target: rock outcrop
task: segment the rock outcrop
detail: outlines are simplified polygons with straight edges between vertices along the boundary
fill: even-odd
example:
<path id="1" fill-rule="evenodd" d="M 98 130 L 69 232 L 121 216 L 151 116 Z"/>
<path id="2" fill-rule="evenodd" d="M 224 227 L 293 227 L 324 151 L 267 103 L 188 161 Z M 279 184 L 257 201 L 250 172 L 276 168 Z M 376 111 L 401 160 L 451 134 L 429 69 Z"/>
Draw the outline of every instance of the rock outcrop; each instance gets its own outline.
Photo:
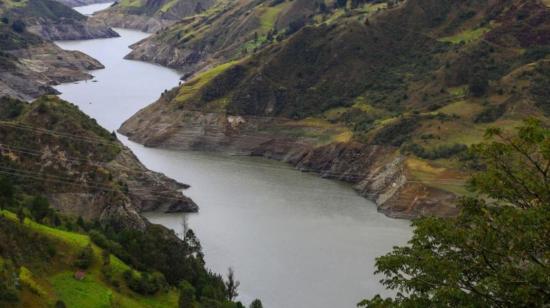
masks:
<path id="1" fill-rule="evenodd" d="M 111 0 L 55 0 L 61 3 L 70 7 L 74 7 L 90 5 L 94 4 L 107 3 L 114 2 Z"/>
<path id="2" fill-rule="evenodd" d="M 72 20 L 63 20 L 58 23 L 53 23 L 42 20 L 43 21 L 37 20 L 28 26 L 28 31 L 29 31 L 47 40 L 53 41 L 72 40 L 80 40 L 117 37 L 120 35 L 111 28 L 96 20 L 88 19 L 86 21 L 80 22 L 76 22 Z"/>
<path id="3" fill-rule="evenodd" d="M 0 6 L 0 13 L 7 25 L 17 23 L 16 27 L 19 31 L 26 30 L 39 36 L 46 40 L 52 41 L 57 40 L 73 40 L 118 37 L 118 34 L 103 22 L 97 20 L 93 20 L 79 13 L 73 9 L 59 2 L 52 0 L 21 0 L 17 6 L 9 2 L 5 6 Z"/>
<path id="4" fill-rule="evenodd" d="M 37 97 L 44 94 L 53 94 L 57 91 L 50 86 L 62 83 L 90 79 L 93 77 L 86 71 L 103 68 L 103 65 L 96 60 L 78 51 L 69 51 L 63 50 L 52 43 L 46 42 L 41 42 L 37 44 L 16 49 L 2 51 L 5 56 L 1 60 L 3 68 L 0 72 L 0 96 L 9 96 L 27 100 Z"/>
<path id="5" fill-rule="evenodd" d="M 376 202 L 380 211 L 391 217 L 412 219 L 416 217 L 433 215 L 440 216 L 454 216 L 458 211 L 454 204 L 455 195 L 451 193 L 410 180 L 403 158 L 396 153 L 396 148 L 376 145 L 371 146 L 354 142 L 332 143 L 317 147 L 315 138 L 305 137 L 298 138 L 288 136 L 282 128 L 295 121 L 281 118 L 228 116 L 217 113 L 205 113 L 194 111 L 181 111 L 175 120 L 172 113 L 163 112 L 162 106 L 168 103 L 162 99 L 139 112 L 122 125 L 119 132 L 128 136 L 130 140 L 149 146 L 180 150 L 217 151 L 230 154 L 260 156 L 289 163 L 306 172 L 315 172 L 321 176 L 354 184 L 354 188 L 363 196 Z"/>
<path id="6" fill-rule="evenodd" d="M 157 1 L 145 1 L 141 3 L 133 3 L 129 5 L 125 2 L 117 2 L 108 9 L 98 12 L 94 15 L 93 19 L 103 22 L 110 26 L 114 27 L 134 29 L 146 32 L 154 33 L 175 23 L 187 17 L 201 13 L 210 8 L 217 1 L 213 0 L 177 0 L 173 1 L 163 0 Z"/>
<path id="7" fill-rule="evenodd" d="M 0 170 L 19 183 L 22 189 L 46 196 L 53 207 L 65 214 L 108 223 L 119 227 L 144 230 L 148 222 L 139 213 L 146 211 L 185 212 L 195 212 L 199 209 L 194 202 L 182 194 L 181 190 L 187 187 L 161 174 L 148 170 L 139 161 L 121 142 L 74 106 L 54 96 L 44 96 L 29 104 L 17 100 L 4 98 L 0 100 Z M 18 145 L 24 142 L 24 149 Z M 23 176 L 26 181 L 19 181 Z"/>

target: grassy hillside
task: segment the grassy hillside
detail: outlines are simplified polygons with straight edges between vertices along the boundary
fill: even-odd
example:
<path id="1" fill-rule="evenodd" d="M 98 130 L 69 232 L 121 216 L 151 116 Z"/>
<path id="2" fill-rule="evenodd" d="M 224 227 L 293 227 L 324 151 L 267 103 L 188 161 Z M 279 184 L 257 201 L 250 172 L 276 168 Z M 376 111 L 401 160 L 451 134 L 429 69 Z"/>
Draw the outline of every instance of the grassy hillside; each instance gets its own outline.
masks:
<path id="1" fill-rule="evenodd" d="M 130 54 L 131 58 L 151 61 L 182 69 L 187 72 L 193 73 L 213 63 L 220 63 L 252 54 L 278 40 L 282 40 L 286 33 L 296 31 L 312 19 L 319 6 L 314 2 L 305 0 L 287 1 L 257 0 L 235 1 L 229 1 L 221 0 L 207 10 L 185 19 L 167 28 L 160 31 L 149 39 L 134 46 L 134 52 Z"/>
<path id="2" fill-rule="evenodd" d="M 27 218 L 24 223 L 20 223 L 14 213 L 7 211 L 1 211 L 0 224 L 2 240 L 0 246 L 0 272 L 4 277 L 15 276 L 19 277 L 21 288 L 16 288 L 7 281 L 0 288 L 0 305 L 5 306 L 23 307 L 38 306 L 51 306 L 60 301 L 68 307 L 177 307 L 178 292 L 175 288 L 169 287 L 153 295 L 142 295 L 132 291 L 128 286 L 123 276 L 125 271 L 133 271 L 132 267 L 93 243 L 88 235 L 62 230 L 37 223 Z M 78 269 L 74 264 L 79 253 L 90 244 L 93 251 L 92 264 L 85 272 L 85 277 L 78 281 L 74 276 Z M 107 269 L 112 272 L 107 278 Z"/>
<path id="3" fill-rule="evenodd" d="M 148 210 L 196 211 L 196 205 L 178 191 L 183 186 L 160 174 L 147 170 L 116 138 L 83 113 L 77 107 L 54 96 L 44 96 L 30 103 L 8 98 L 0 98 L 0 306 L 15 306 L 19 307 L 54 306 L 59 300 L 69 307 L 177 307 L 181 289 L 187 297 L 182 302 L 195 308 L 202 304 L 217 307 L 242 307 L 233 302 L 222 277 L 207 270 L 199 241 L 190 230 L 181 238 L 165 227 L 151 224 L 138 213 Z M 74 276 L 79 270 L 85 272 L 83 279 Z"/>
<path id="4" fill-rule="evenodd" d="M 79 13 L 73 9 L 55 0 L 24 0 L 16 1 L 10 0 L 0 2 L 0 17 L 4 25 L 11 25 L 15 31 L 21 33 L 27 31 L 31 32 L 47 40 L 66 40 L 85 39 L 114 37 L 119 35 L 104 24 L 96 22 L 92 22 L 85 16 Z"/>
<path id="5" fill-rule="evenodd" d="M 141 15 L 166 19 L 176 20 L 202 12 L 210 7 L 216 1 L 212 0 L 194 0 L 190 1 L 174 0 L 146 1 L 142 0 L 122 0 L 115 3 L 109 10 L 115 12 L 133 15 Z"/>
<path id="6" fill-rule="evenodd" d="M 79 21 L 85 20 L 87 18 L 74 10 L 56 1 L 50 0 L 23 0 L 17 1 L 10 0 L 6 1 L 3 1 L 0 7 L 0 14 L 5 17 L 12 18 L 19 18 L 23 19 L 40 18 L 50 19 L 54 21 L 58 21 L 62 19 L 71 19 Z"/>
<path id="7" fill-rule="evenodd" d="M 345 7 L 335 7 L 326 2 L 329 9 L 316 11 L 306 25 L 294 34 L 275 39 L 254 53 L 239 56 L 192 78 L 179 88 L 168 93 L 161 108 L 175 112 L 189 110 L 255 117 L 280 117 L 310 123 L 307 127 L 318 132 L 327 132 L 327 125 L 344 128 L 332 131 L 332 136 L 317 135 L 336 144 L 340 141 L 392 147 L 407 159 L 406 169 L 412 181 L 454 193 L 464 193 L 464 178 L 476 168 L 467 151 L 468 147 L 483 140 L 485 130 L 490 127 L 512 128 L 528 117 L 537 117 L 547 123 L 550 56 L 550 8 L 539 0 L 471 1 L 410 0 L 405 2 L 347 3 Z M 209 33 L 233 31 L 237 27 L 224 27 L 213 22 L 202 30 L 198 19 L 187 24 L 173 27 L 151 38 L 157 44 L 173 44 L 174 35 L 180 39 L 179 44 L 188 48 L 205 38 L 216 45 Z M 261 41 L 261 29 L 284 16 L 273 17 L 275 9 L 292 5 L 284 1 L 277 1 L 275 6 L 265 10 L 258 4 L 251 12 L 264 11 L 264 23 L 258 18 L 255 42 Z M 305 137 L 301 131 L 288 128 L 288 138 Z M 235 46 L 251 46 L 245 40 L 229 39 Z M 216 56 L 208 46 L 200 51 Z M 137 45 L 136 54 L 142 49 L 147 42 Z M 138 117 L 145 118 L 148 111 L 144 109 Z M 173 121 L 182 121 L 176 115 Z M 222 51 L 239 49 L 234 47 Z"/>

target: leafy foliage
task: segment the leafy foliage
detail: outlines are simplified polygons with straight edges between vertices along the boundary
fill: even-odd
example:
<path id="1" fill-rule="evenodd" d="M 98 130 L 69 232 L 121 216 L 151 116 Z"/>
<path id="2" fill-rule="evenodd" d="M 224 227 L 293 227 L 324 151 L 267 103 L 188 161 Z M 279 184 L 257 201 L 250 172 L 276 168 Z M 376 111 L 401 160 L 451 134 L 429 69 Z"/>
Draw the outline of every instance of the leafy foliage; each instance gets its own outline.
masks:
<path id="1" fill-rule="evenodd" d="M 462 213 L 455 219 L 425 218 L 412 222 L 415 228 L 414 235 L 408 246 L 394 248 L 392 252 L 377 259 L 377 272 L 387 276 L 381 281 L 385 286 L 398 292 L 394 299 L 377 296 L 369 300 L 362 301 L 358 306 L 373 307 L 414 307 L 469 306 L 473 307 L 488 306 L 526 307 L 543 306 L 550 302 L 548 287 L 550 280 L 550 193 L 548 185 L 548 172 L 550 164 L 550 130 L 534 120 L 529 120 L 519 129 L 516 136 L 507 136 L 498 130 L 488 130 L 488 136 L 499 138 L 495 141 L 477 146 L 475 151 L 487 169 L 472 178 L 472 187 L 478 194 L 478 198 L 465 198 L 461 200 Z M 497 201 L 493 204 L 487 203 L 482 196 L 488 196 Z"/>
<path id="2" fill-rule="evenodd" d="M 74 263 L 75 266 L 81 269 L 88 269 L 92 264 L 94 260 L 94 253 L 91 245 L 87 245 L 80 251 Z"/>

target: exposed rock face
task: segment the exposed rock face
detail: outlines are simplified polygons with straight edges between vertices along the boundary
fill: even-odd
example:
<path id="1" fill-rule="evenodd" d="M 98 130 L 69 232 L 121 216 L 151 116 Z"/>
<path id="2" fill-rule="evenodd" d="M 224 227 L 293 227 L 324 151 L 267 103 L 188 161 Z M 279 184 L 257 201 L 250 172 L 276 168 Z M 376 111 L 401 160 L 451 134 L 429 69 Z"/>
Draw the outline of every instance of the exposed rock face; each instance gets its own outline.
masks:
<path id="1" fill-rule="evenodd" d="M 97 22 L 103 22 L 112 27 L 121 28 L 132 29 L 150 33 L 158 31 L 175 23 L 177 21 L 164 19 L 154 16 L 128 14 L 107 10 L 95 13 L 91 19 Z"/>
<path id="2" fill-rule="evenodd" d="M 24 22 L 26 30 L 48 40 L 71 40 L 101 38 L 115 37 L 119 35 L 104 23 L 97 20 L 92 20 L 69 7 L 59 2 L 51 0 L 22 0 L 19 5 L 8 5 L 5 7 L 0 7 L 0 12 L 2 16 L 7 18 L 8 22 L 17 20 Z"/>
<path id="3" fill-rule="evenodd" d="M 182 150 L 195 150 L 218 151 L 234 154 L 261 156 L 289 163 L 304 171 L 315 172 L 324 177 L 345 181 L 354 184 L 355 189 L 362 195 L 376 202 L 380 211 L 391 217 L 410 219 L 426 215 L 447 216 L 457 215 L 458 210 L 454 204 L 455 196 L 448 192 L 409 181 L 404 159 L 396 154 L 396 149 L 392 147 L 367 145 L 354 142 L 340 143 L 333 143 L 320 147 L 315 145 L 315 140 L 307 137 L 293 138 L 283 133 L 278 133 L 280 127 L 291 121 L 283 118 L 256 117 L 236 117 L 213 113 L 207 114 L 195 111 L 181 111 L 176 114 L 164 112 L 162 108 L 167 102 L 161 98 L 158 102 L 140 111 L 122 125 L 119 131 L 128 136 L 132 140 L 148 146 Z"/>
<path id="4" fill-rule="evenodd" d="M 78 51 L 66 51 L 49 42 L 44 42 L 26 48 L 4 51 L 9 57 L 8 64 L 4 69 L 0 70 L 0 96 L 9 96 L 27 100 L 31 99 L 44 94 L 52 94 L 57 92 L 50 86 L 61 83 L 80 80 L 91 79 L 91 75 L 87 73 L 87 70 L 101 69 L 104 66 L 96 60 Z"/>
<path id="5" fill-rule="evenodd" d="M 93 19 L 99 20 L 110 26 L 114 27 L 134 29 L 151 33 L 156 32 L 177 22 L 186 17 L 200 13 L 209 8 L 217 1 L 213 0 L 176 0 L 174 1 L 162 0 L 156 1 L 144 1 L 142 4 L 134 6 L 125 6 L 120 3 L 116 3 L 109 9 L 95 13 Z"/>
<path id="6" fill-rule="evenodd" d="M 105 166 L 107 170 L 113 174 L 115 180 L 125 184 L 128 189 L 127 197 L 114 197 L 112 192 L 61 192 L 48 194 L 48 198 L 52 206 L 65 214 L 77 217 L 79 216 L 86 220 L 108 221 L 124 228 L 143 230 L 147 227 L 147 221 L 139 213 L 149 211 L 161 211 L 169 213 L 178 212 L 198 212 L 198 205 L 178 191 L 189 186 L 177 182 L 161 174 L 149 170 L 142 165 L 129 149 L 123 148 L 122 152 L 112 161 Z"/>
<path id="7" fill-rule="evenodd" d="M 210 65 L 233 59 L 243 53 L 251 53 L 256 49 L 263 49 L 263 44 L 253 43 L 256 39 L 267 36 L 269 31 L 278 31 L 283 34 L 290 24 L 306 23 L 307 16 L 312 16 L 318 7 L 316 2 L 308 0 L 282 1 L 253 0 L 218 2 L 210 12 L 184 19 L 133 45 L 131 53 L 126 56 L 131 59 L 151 62 L 178 69 L 190 74 L 194 73 Z M 269 18 L 264 15 L 269 11 L 275 16 Z M 246 45 L 254 47 L 246 47 L 251 50 L 242 51 Z"/>
<path id="8" fill-rule="evenodd" d="M 103 3 L 107 3 L 114 2 L 111 0 L 55 0 L 63 4 L 71 7 L 75 7 L 88 5 L 95 4 Z"/>
<path id="9" fill-rule="evenodd" d="M 67 20 L 56 23 L 52 23 L 45 21 L 37 21 L 33 24 L 28 26 L 28 30 L 33 33 L 34 33 L 47 40 L 53 41 L 60 40 L 78 40 L 104 38 L 119 37 L 118 33 L 109 27 L 96 20 L 88 19 L 82 22 L 77 22 L 73 20 Z"/>
<path id="10" fill-rule="evenodd" d="M 21 176 L 25 176 L 25 181 L 20 182 L 22 189 L 46 196 L 53 207 L 68 215 L 80 216 L 87 220 L 97 220 L 123 228 L 144 230 L 148 223 L 139 213 L 154 210 L 169 212 L 195 212 L 199 209 L 192 200 L 184 196 L 180 190 L 187 187 L 161 174 L 149 170 L 117 139 L 72 105 L 54 96 L 44 96 L 29 104 L 17 100 L 5 98 L 0 99 L 0 118 L 3 122 L 0 126 L 0 170 L 14 176 L 13 181 L 19 181 Z M 22 143 L 26 144 L 24 150 L 17 146 Z"/>
<path id="11" fill-rule="evenodd" d="M 129 195 L 131 201 L 139 212 L 150 211 L 179 212 L 194 212 L 198 211 L 198 206 L 190 199 L 181 194 L 179 190 L 190 187 L 188 185 L 180 183 L 161 174 L 150 170 L 145 167 L 129 149 L 123 148 L 122 152 L 113 161 L 108 164 L 108 168 L 113 171 L 117 178 L 127 183 Z"/>

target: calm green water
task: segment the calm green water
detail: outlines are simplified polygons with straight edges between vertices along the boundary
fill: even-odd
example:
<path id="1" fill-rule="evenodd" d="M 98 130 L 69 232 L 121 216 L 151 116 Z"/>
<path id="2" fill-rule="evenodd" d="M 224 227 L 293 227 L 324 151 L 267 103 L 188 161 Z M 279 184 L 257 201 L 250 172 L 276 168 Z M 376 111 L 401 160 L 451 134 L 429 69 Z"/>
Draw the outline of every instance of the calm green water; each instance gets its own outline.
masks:
<path id="1" fill-rule="evenodd" d="M 374 258 L 389 251 L 392 246 L 405 243 L 412 232 L 407 221 L 390 219 L 377 212 L 374 204 L 359 196 L 347 185 L 296 171 L 285 164 L 256 158 L 227 156 L 197 152 L 179 152 L 147 148 L 128 141 L 121 137 L 145 165 L 191 186 L 185 193 L 200 205 L 200 214 L 175 214 L 150 213 L 146 215 L 152 222 L 162 224 L 181 234 L 184 220 L 198 235 L 204 247 L 207 265 L 215 272 L 226 273 L 228 266 L 233 267 L 241 283 L 239 299 L 247 304 L 258 296 L 268 308 L 312 307 L 323 308 L 354 307 L 361 299 L 385 291 L 374 274 Z M 121 38 L 57 43 L 63 48 L 80 50 L 100 60 L 107 69 L 92 72 L 97 82 L 82 82 L 57 86 L 63 98 L 73 102 L 109 130 L 114 130 L 136 111 L 157 99 L 161 92 L 178 84 L 178 72 L 155 65 L 121 59 L 128 51 L 127 46 L 145 37 L 144 33 L 117 29 Z"/>

